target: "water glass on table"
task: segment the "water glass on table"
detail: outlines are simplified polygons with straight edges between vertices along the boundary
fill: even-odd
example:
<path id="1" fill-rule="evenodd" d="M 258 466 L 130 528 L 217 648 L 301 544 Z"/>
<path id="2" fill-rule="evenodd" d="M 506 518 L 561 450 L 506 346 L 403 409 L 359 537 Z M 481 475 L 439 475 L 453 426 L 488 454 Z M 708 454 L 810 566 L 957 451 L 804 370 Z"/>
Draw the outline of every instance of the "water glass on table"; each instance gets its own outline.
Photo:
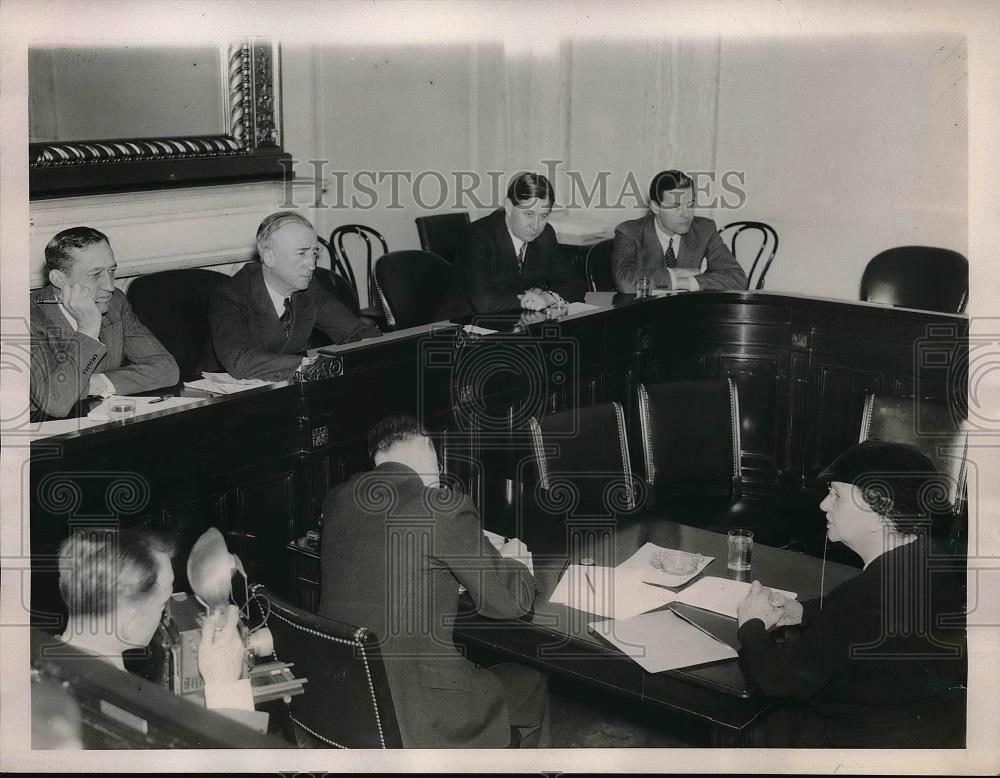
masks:
<path id="1" fill-rule="evenodd" d="M 739 572 L 750 570 L 751 565 L 754 532 L 744 529 L 733 529 L 728 532 L 728 546 L 727 569 Z"/>
<path id="2" fill-rule="evenodd" d="M 109 399 L 108 410 L 108 417 L 111 422 L 115 422 L 122 423 L 135 417 L 136 409 L 136 402 L 134 398 L 128 397 L 113 397 Z"/>
<path id="3" fill-rule="evenodd" d="M 643 277 L 637 278 L 635 282 L 635 293 L 636 299 L 641 299 L 650 297 L 652 287 L 650 278 L 644 275 Z"/>

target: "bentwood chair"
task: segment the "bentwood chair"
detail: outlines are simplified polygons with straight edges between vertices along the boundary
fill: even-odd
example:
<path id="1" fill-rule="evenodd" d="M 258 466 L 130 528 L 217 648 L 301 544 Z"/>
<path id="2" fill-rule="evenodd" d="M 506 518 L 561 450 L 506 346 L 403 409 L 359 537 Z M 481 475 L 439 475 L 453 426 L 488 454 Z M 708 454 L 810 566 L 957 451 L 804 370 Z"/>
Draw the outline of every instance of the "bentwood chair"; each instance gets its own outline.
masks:
<path id="1" fill-rule="evenodd" d="M 182 382 L 200 378 L 203 359 L 209 344 L 208 310 L 211 296 L 218 286 L 228 278 L 225 274 L 207 269 L 179 269 L 153 273 L 136 278 L 128 287 L 127 296 L 130 304 L 139 319 L 171 354 L 177 362 Z"/>
<path id="2" fill-rule="evenodd" d="M 387 327 L 394 329 L 402 329 L 430 323 L 448 318 L 459 285 L 455 271 L 447 261 L 432 253 L 418 250 L 388 252 L 378 259 L 374 270 L 375 289 L 386 316 Z"/>
<path id="3" fill-rule="evenodd" d="M 377 637 L 368 629 L 321 617 L 289 604 L 262 585 L 251 586 L 250 613 L 252 626 L 265 625 L 271 630 L 274 641 L 274 655 L 277 660 L 293 664 L 296 677 L 305 678 L 304 693 L 294 697 L 286 704 L 299 747 L 372 748 L 401 748 L 402 742 L 392 697 Z"/>
<path id="4" fill-rule="evenodd" d="M 415 218 L 422 250 L 433 253 L 453 264 L 459 246 L 466 229 L 470 222 L 470 218 L 468 212 L 448 213 Z"/>
<path id="5" fill-rule="evenodd" d="M 349 253 L 345 244 L 345 238 L 355 236 L 362 242 L 365 252 L 365 260 L 366 274 L 368 283 L 366 309 L 371 307 L 375 298 L 373 267 L 378 257 L 388 252 L 388 247 L 384 238 L 377 230 L 363 225 L 353 224 L 338 226 L 330 233 L 329 244 L 340 272 L 351 281 L 357 296 L 358 292 L 358 285 L 351 265 Z M 377 253 L 380 247 L 382 252 Z"/>
<path id="6" fill-rule="evenodd" d="M 862 276 L 860 298 L 864 301 L 890 304 L 894 306 L 958 314 L 965 310 L 968 296 L 968 261 L 962 254 L 948 249 L 922 246 L 903 246 L 889 249 L 878 254 L 869 262 Z"/>
<path id="7" fill-rule="evenodd" d="M 928 499 L 937 510 L 932 511 L 934 534 L 950 544 L 961 541 L 965 533 L 964 518 L 967 471 L 968 432 L 963 420 L 955 417 L 954 410 L 943 404 L 909 398 L 894 398 L 868 393 L 865 398 L 859 441 L 876 440 L 904 443 L 914 446 L 930 459 L 938 472 L 944 479 L 942 494 L 928 493 Z"/>
<path id="8" fill-rule="evenodd" d="M 632 511 L 638 506 L 637 486 L 632 470 L 622 405 L 612 402 L 567 410 L 539 418 L 531 417 L 529 422 L 536 478 L 534 508 L 547 515 L 605 516 Z"/>
<path id="9" fill-rule="evenodd" d="M 606 291 L 616 291 L 616 287 L 611 266 L 611 252 L 613 245 L 613 239 L 605 239 L 594 245 L 588 250 L 585 261 L 585 274 L 588 290 L 593 292 Z"/>
<path id="10" fill-rule="evenodd" d="M 738 391 L 735 382 L 728 378 L 678 381 L 638 385 L 638 411 L 645 480 L 650 490 L 649 508 L 672 520 L 711 529 L 723 529 L 732 524 L 748 507 L 739 502 L 741 487 L 741 428 Z M 748 526 L 748 516 L 742 516 L 742 526 Z"/>
<path id="11" fill-rule="evenodd" d="M 777 232 L 768 224 L 755 221 L 736 221 L 725 225 L 719 232 L 725 242 L 728 238 L 728 244 L 733 255 L 744 269 L 748 279 L 747 289 L 763 289 L 766 276 L 775 257 L 779 242 Z M 750 247 L 748 251 L 738 252 L 738 238 L 746 232 L 745 239 L 741 245 Z M 752 253 L 756 246 L 756 254 Z M 753 255 L 753 261 L 748 259 Z"/>

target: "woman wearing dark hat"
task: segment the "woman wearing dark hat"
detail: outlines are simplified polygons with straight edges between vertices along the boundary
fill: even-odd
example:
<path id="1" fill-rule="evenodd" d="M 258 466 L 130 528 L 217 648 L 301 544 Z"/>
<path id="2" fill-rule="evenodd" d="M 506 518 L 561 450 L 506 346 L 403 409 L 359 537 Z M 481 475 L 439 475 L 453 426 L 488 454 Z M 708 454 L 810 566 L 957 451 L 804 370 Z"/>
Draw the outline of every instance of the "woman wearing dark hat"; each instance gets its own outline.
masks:
<path id="1" fill-rule="evenodd" d="M 912 446 L 869 440 L 842 453 L 818 478 L 830 481 L 830 491 L 819 507 L 827 514 L 828 540 L 842 542 L 861 557 L 865 569 L 824 598 L 800 604 L 755 583 L 738 610 L 740 654 L 748 672 L 765 695 L 790 701 L 773 710 L 758 733 L 762 745 L 790 747 L 964 747 L 965 687 L 964 595 L 949 556 L 932 549 L 928 534 L 931 513 L 944 489 L 931 462 Z M 780 643 L 770 630 L 778 626 L 794 626 Z"/>

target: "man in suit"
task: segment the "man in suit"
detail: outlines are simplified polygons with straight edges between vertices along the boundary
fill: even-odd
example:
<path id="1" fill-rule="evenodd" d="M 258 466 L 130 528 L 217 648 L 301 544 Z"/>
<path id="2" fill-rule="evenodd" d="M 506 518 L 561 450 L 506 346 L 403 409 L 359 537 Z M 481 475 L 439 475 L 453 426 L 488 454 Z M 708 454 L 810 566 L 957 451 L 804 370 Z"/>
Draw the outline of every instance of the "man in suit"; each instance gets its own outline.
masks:
<path id="1" fill-rule="evenodd" d="M 747 277 L 721 238 L 714 221 L 693 215 L 694 190 L 692 179 L 681 171 L 668 170 L 656 174 L 650 185 L 650 213 L 643 217 L 624 222 L 616 227 L 611 262 L 616 286 L 620 292 L 634 293 L 637 278 L 648 277 L 654 287 L 695 291 L 702 289 L 747 289 Z M 702 271 L 703 260 L 707 267 Z"/>
<path id="2" fill-rule="evenodd" d="M 45 255 L 49 284 L 32 296 L 30 307 L 31 356 L 30 397 L 31 419 L 68 416 L 77 402 L 87 396 L 128 395 L 175 385 L 180 377 L 175 360 L 134 314 L 124 294 L 113 285 L 117 264 L 107 237 L 96 229 L 80 226 L 61 231 L 46 244 Z"/>
<path id="3" fill-rule="evenodd" d="M 476 313 L 489 313 L 514 309 L 541 310 L 559 301 L 583 301 L 587 285 L 563 254 L 552 228 L 547 222 L 554 203 L 554 191 L 548 179 L 539 174 L 521 173 L 512 179 L 508 188 L 504 207 L 470 224 L 457 252 L 456 265 L 465 293 Z"/>
<path id="4" fill-rule="evenodd" d="M 234 378 L 255 378 L 271 381 L 286 380 L 311 361 L 304 354 L 310 334 L 317 327 L 336 343 L 345 343 L 380 336 L 378 328 L 362 320 L 339 301 L 313 276 L 320 250 L 315 230 L 306 218 L 294 212 L 285 211 L 271 214 L 260 223 L 256 239 L 260 262 L 250 262 L 217 289 L 211 301 L 209 315 L 213 347 L 218 361 Z"/>
<path id="5" fill-rule="evenodd" d="M 523 746 L 549 746 L 551 740 L 546 676 L 525 666 L 507 663 L 483 669 L 464 658 L 454 644 L 452 622 L 457 611 L 460 585 L 464 585 L 481 615 L 499 619 L 514 619 L 531 609 L 536 588 L 531 573 L 519 562 L 501 557 L 483 534 L 479 514 L 468 497 L 439 486 L 439 467 L 434 445 L 415 418 L 391 415 L 377 423 L 369 433 L 369 448 L 376 470 L 357 475 L 331 492 L 325 501 L 321 556 L 320 615 L 372 629 L 382 642 L 382 652 L 404 747 L 507 747 L 515 726 Z"/>

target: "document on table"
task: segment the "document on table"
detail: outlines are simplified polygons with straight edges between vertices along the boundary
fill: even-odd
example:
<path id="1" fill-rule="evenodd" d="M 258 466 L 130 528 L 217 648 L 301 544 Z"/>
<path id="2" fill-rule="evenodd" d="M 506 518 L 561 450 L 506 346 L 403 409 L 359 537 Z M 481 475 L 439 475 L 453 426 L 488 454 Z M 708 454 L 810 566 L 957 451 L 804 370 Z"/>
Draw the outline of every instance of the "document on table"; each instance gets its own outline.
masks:
<path id="1" fill-rule="evenodd" d="M 692 554 L 697 567 L 690 573 L 676 574 L 667 573 L 655 567 L 652 562 L 655 554 L 674 551 L 656 545 L 648 541 L 624 562 L 618 565 L 617 570 L 628 569 L 638 571 L 646 582 L 663 586 L 674 587 L 682 586 L 698 574 L 713 561 L 715 557 Z"/>
<path id="2" fill-rule="evenodd" d="M 615 646 L 649 673 L 654 673 L 734 658 L 739 655 L 732 647 L 719 641 L 669 610 L 665 610 L 635 616 L 627 619 L 616 619 L 592 623 L 589 625 L 593 631 Z"/>
<path id="3" fill-rule="evenodd" d="M 567 304 L 567 315 L 571 315 L 593 310 L 599 309 L 599 306 L 590 304 L 583 302 L 572 302 Z"/>
<path id="4" fill-rule="evenodd" d="M 168 397 L 164 399 L 157 397 L 129 397 L 135 401 L 135 417 L 185 405 L 201 401 L 204 398 L 186 397 Z M 113 398 L 106 398 L 89 412 L 87 419 L 94 421 L 103 422 L 110 421 L 109 406 Z"/>
<path id="5" fill-rule="evenodd" d="M 676 594 L 675 601 L 718 613 L 737 619 L 737 607 L 748 594 L 751 588 L 750 583 L 709 576 L 701 579 Z M 796 593 L 778 589 L 772 590 L 793 599 L 797 597 Z"/>
<path id="6" fill-rule="evenodd" d="M 206 391 L 216 394 L 231 394 L 262 386 L 267 386 L 269 382 L 259 379 L 237 379 L 226 373 L 203 372 L 203 378 L 185 383 L 185 387 Z"/>
<path id="7" fill-rule="evenodd" d="M 503 557 L 516 560 L 525 565 L 532 574 L 534 574 L 532 554 L 524 543 L 517 538 L 508 539 L 494 532 L 484 529 L 483 534 L 500 554 Z"/>
<path id="8" fill-rule="evenodd" d="M 567 567 L 550 598 L 550 602 L 560 604 L 595 615 L 610 618 L 625 619 L 666 605 L 676 597 L 675 593 L 663 588 L 650 585 L 644 582 L 640 573 L 634 570 L 599 566 L 571 565 Z"/>
<path id="9" fill-rule="evenodd" d="M 102 421 L 85 417 L 66 419 L 55 419 L 37 423 L 28 433 L 32 439 L 37 439 L 76 432 L 102 424 Z"/>

